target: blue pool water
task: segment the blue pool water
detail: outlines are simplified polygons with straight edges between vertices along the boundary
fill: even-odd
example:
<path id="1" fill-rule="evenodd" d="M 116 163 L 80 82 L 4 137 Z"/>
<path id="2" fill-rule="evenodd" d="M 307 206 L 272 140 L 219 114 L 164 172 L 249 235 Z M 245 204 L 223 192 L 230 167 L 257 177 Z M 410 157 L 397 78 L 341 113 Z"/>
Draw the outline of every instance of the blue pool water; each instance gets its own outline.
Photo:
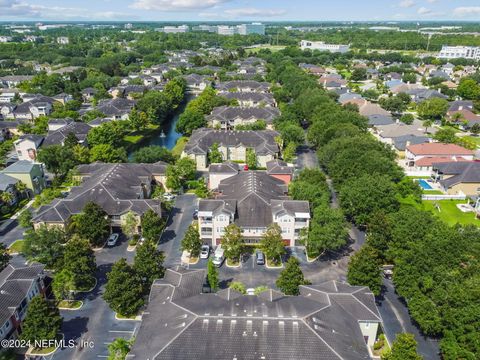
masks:
<path id="1" fill-rule="evenodd" d="M 418 182 L 420 186 L 421 187 L 423 188 L 421 189 L 427 190 L 431 190 L 433 189 L 428 182 L 423 179 L 419 179 Z"/>

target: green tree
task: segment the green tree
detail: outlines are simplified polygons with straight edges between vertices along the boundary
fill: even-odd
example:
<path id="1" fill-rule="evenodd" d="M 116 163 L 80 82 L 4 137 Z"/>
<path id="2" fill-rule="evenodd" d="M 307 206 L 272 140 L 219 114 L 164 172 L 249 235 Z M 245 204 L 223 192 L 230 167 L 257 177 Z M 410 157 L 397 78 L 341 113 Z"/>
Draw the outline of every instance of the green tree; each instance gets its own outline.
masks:
<path id="1" fill-rule="evenodd" d="M 69 227 L 69 231 L 76 234 L 89 241 L 92 246 L 100 246 L 104 244 L 106 238 L 109 233 L 109 227 L 110 223 L 107 214 L 100 206 L 93 202 L 88 202 L 84 207 L 82 213 L 73 216 L 71 223 Z"/>
<path id="2" fill-rule="evenodd" d="M 475 123 L 470 129 L 470 131 L 473 135 L 478 136 L 479 133 L 480 135 L 480 125 L 479 123 Z"/>
<path id="3" fill-rule="evenodd" d="M 132 109 L 129 115 L 129 124 L 132 129 L 136 131 L 138 131 L 144 129 L 148 126 L 150 122 L 150 118 L 148 114 L 145 112 Z"/>
<path id="4" fill-rule="evenodd" d="M 87 135 L 87 139 L 89 146 L 92 146 L 104 144 L 115 146 L 119 146 L 126 132 L 125 129 L 125 121 L 113 121 L 104 123 L 97 127 L 92 128 Z"/>
<path id="5" fill-rule="evenodd" d="M 255 149 L 251 148 L 247 148 L 246 151 L 246 163 L 250 170 L 251 168 L 252 170 L 257 168 L 257 159 L 255 151 Z"/>
<path id="6" fill-rule="evenodd" d="M 148 209 L 142 216 L 141 220 L 142 234 L 146 241 L 150 241 L 156 244 L 159 240 L 162 231 L 165 225 L 165 221 L 154 211 L 152 209 Z"/>
<path id="7" fill-rule="evenodd" d="M 261 249 L 263 250 L 267 258 L 274 263 L 277 264 L 281 262 L 281 258 L 285 253 L 285 249 L 283 240 L 282 235 L 282 230 L 278 224 L 272 223 L 267 229 L 262 237 L 260 244 Z"/>
<path id="8" fill-rule="evenodd" d="M 352 285 L 368 286 L 372 293 L 377 296 L 380 295 L 382 284 L 382 280 L 379 255 L 376 249 L 368 245 L 365 245 L 350 258 L 347 275 L 347 281 Z"/>
<path id="9" fill-rule="evenodd" d="M 155 280 L 163 277 L 164 271 L 163 263 L 165 258 L 164 254 L 158 249 L 154 242 L 145 239 L 144 243 L 137 247 L 136 255 L 135 255 L 133 268 L 142 281 L 144 292 L 147 293 Z"/>
<path id="10" fill-rule="evenodd" d="M 127 340 L 123 338 L 116 338 L 113 342 L 108 345 L 108 352 L 109 352 L 107 360 L 125 360 L 125 359 L 127 355 L 130 350 L 132 344 L 132 340 Z"/>
<path id="11" fill-rule="evenodd" d="M 126 162 L 127 156 L 125 149 L 120 147 L 116 148 L 109 144 L 100 144 L 93 146 L 90 150 L 90 161 L 93 162 L 97 161 L 101 162 L 110 163 L 117 163 Z"/>
<path id="12" fill-rule="evenodd" d="M 22 332 L 20 337 L 23 340 L 32 342 L 44 340 L 53 340 L 57 338 L 62 322 L 62 317 L 60 316 L 58 308 L 53 303 L 48 301 L 40 295 L 38 295 L 31 300 L 27 309 L 26 317 L 22 322 Z"/>
<path id="13" fill-rule="evenodd" d="M 369 219 L 372 214 L 379 211 L 392 212 L 396 210 L 399 205 L 396 196 L 396 189 L 393 183 L 385 176 L 365 174 L 365 175 L 347 180 L 340 189 L 339 194 L 340 203 L 347 217 L 354 220 L 356 224 L 361 225 L 367 224 Z"/>
<path id="14" fill-rule="evenodd" d="M 47 170 L 54 174 L 55 177 L 62 177 L 66 175 L 76 164 L 73 154 L 72 149 L 67 147 L 63 147 L 60 145 L 51 145 L 49 146 L 43 147 L 39 150 L 38 155 L 38 161 L 44 163 Z"/>
<path id="15" fill-rule="evenodd" d="M 152 146 L 143 147 L 133 153 L 133 161 L 137 163 L 154 163 L 159 161 L 163 161 L 172 164 L 175 162 L 175 158 L 170 151 L 166 148 L 162 146 L 150 145 Z"/>
<path id="16" fill-rule="evenodd" d="M 480 98 L 480 85 L 473 79 L 467 78 L 465 78 L 461 80 L 457 90 L 458 95 L 467 100 L 479 100 Z"/>
<path id="17" fill-rule="evenodd" d="M 413 334 L 407 333 L 399 333 L 396 337 L 395 341 L 393 342 L 391 350 L 385 354 L 380 358 L 383 360 L 422 360 L 422 356 L 417 353 L 417 343 Z"/>
<path id="18" fill-rule="evenodd" d="M 66 242 L 64 253 L 63 270 L 69 271 L 72 275 L 72 281 L 75 290 L 85 290 L 91 288 L 95 282 L 95 278 L 94 276 L 96 269 L 96 264 L 95 257 L 88 240 L 83 239 L 75 233 L 67 243 Z"/>
<path id="19" fill-rule="evenodd" d="M 52 290 L 54 294 L 56 299 L 59 301 L 71 298 L 72 293 L 75 289 L 73 275 L 69 270 L 63 269 L 55 274 L 52 284 Z"/>
<path id="20" fill-rule="evenodd" d="M 366 80 L 367 76 L 366 68 L 355 68 L 352 72 L 350 79 L 353 81 L 361 81 Z"/>
<path id="21" fill-rule="evenodd" d="M 458 139 L 456 136 L 456 132 L 454 129 L 450 128 L 443 128 L 439 130 L 434 134 L 433 138 L 438 141 L 444 143 L 456 143 Z"/>
<path id="22" fill-rule="evenodd" d="M 121 226 L 122 230 L 125 235 L 130 238 L 135 234 L 136 234 L 138 226 L 138 221 L 137 217 L 135 213 L 131 211 L 129 211 L 125 216 L 124 221 L 123 221 Z"/>
<path id="23" fill-rule="evenodd" d="M 89 148 L 81 144 L 76 144 L 72 149 L 74 159 L 77 164 L 88 164 L 90 161 L 90 152 Z"/>
<path id="24" fill-rule="evenodd" d="M 412 114 L 406 113 L 408 114 L 404 114 L 400 117 L 400 121 L 405 124 L 410 125 L 414 122 L 414 116 Z"/>
<path id="25" fill-rule="evenodd" d="M 45 224 L 35 230 L 31 230 L 27 232 L 24 238 L 23 253 L 28 260 L 33 261 L 37 261 L 45 265 L 49 269 L 61 268 L 63 261 L 64 244 L 66 241 L 66 236 L 64 231 L 57 227 L 48 228 Z"/>
<path id="26" fill-rule="evenodd" d="M 63 145 L 66 147 L 70 148 L 75 146 L 76 145 L 80 144 L 79 143 L 77 138 L 73 132 L 69 132 L 65 138 L 64 141 Z"/>
<path id="27" fill-rule="evenodd" d="M 306 245 L 307 254 L 311 257 L 316 257 L 327 251 L 335 251 L 346 245 L 348 240 L 348 229 L 342 211 L 338 209 L 333 209 L 326 205 L 322 205 L 314 209 L 314 212 L 307 238 Z"/>
<path id="28" fill-rule="evenodd" d="M 287 295 L 300 295 L 299 286 L 306 284 L 303 273 L 300 267 L 298 259 L 292 256 L 288 260 L 285 267 L 280 274 L 276 281 L 276 285 L 281 291 Z"/>
<path id="29" fill-rule="evenodd" d="M 222 163 L 223 161 L 223 156 L 219 149 L 219 147 L 218 143 L 214 143 L 210 148 L 208 155 L 209 163 Z"/>
<path id="30" fill-rule="evenodd" d="M 125 261 L 127 260 L 123 258 L 114 264 L 111 271 L 107 275 L 107 282 L 103 296 L 103 298 L 116 313 L 125 316 L 132 316 L 136 315 L 144 303 L 142 282 L 135 270 Z"/>
<path id="31" fill-rule="evenodd" d="M 244 245 L 242 233 L 241 229 L 236 224 L 232 223 L 227 226 L 221 239 L 221 243 L 223 250 L 224 248 L 225 257 L 230 260 L 236 262 L 240 262 L 240 257 L 244 249 Z"/>
<path id="32" fill-rule="evenodd" d="M 188 228 L 182 241 L 181 246 L 181 251 L 188 251 L 192 257 L 198 257 L 200 254 L 202 242 L 197 228 L 195 225 L 191 224 Z"/>
<path id="33" fill-rule="evenodd" d="M 219 285 L 219 279 L 218 270 L 213 263 L 213 259 L 209 259 L 207 269 L 207 277 L 209 285 L 212 291 L 214 291 L 214 292 L 218 289 Z"/>
<path id="34" fill-rule="evenodd" d="M 282 153 L 284 161 L 288 162 L 292 162 L 294 159 L 296 154 L 297 144 L 293 143 L 295 142 L 290 142 L 285 148 Z"/>
<path id="35" fill-rule="evenodd" d="M 235 281 L 234 281 L 230 283 L 229 288 L 237 291 L 241 293 L 241 294 L 245 294 L 247 293 L 245 285 L 243 283 Z"/>
<path id="36" fill-rule="evenodd" d="M 0 271 L 2 271 L 8 264 L 11 258 L 6 247 L 3 243 L 0 243 Z"/>
<path id="37" fill-rule="evenodd" d="M 28 209 L 24 209 L 26 210 L 22 211 L 17 219 L 20 226 L 27 229 L 31 229 L 33 227 L 32 222 L 32 214 L 30 210 Z"/>
<path id="38" fill-rule="evenodd" d="M 438 98 L 431 98 L 420 103 L 417 107 L 417 111 L 420 117 L 424 119 L 439 120 L 445 116 L 449 107 L 448 101 L 444 99 Z"/>

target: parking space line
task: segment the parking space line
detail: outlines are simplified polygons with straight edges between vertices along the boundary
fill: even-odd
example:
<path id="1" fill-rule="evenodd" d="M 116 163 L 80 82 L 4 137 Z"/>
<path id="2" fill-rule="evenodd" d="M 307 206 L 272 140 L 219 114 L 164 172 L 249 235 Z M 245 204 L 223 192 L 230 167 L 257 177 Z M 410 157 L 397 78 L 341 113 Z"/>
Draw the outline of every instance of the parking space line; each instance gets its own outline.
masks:
<path id="1" fill-rule="evenodd" d="M 111 330 L 108 332 L 117 333 L 132 333 L 136 330 Z"/>

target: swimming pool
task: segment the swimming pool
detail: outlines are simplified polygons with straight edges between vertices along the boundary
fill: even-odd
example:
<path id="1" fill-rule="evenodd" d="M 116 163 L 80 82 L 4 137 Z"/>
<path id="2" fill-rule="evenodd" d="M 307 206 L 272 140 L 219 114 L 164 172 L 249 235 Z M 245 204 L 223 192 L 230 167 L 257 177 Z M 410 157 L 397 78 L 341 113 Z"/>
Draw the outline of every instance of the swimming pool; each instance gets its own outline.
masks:
<path id="1" fill-rule="evenodd" d="M 425 180 L 423 179 L 419 179 L 418 182 L 421 188 L 425 190 L 431 190 L 433 189 L 431 185 Z"/>

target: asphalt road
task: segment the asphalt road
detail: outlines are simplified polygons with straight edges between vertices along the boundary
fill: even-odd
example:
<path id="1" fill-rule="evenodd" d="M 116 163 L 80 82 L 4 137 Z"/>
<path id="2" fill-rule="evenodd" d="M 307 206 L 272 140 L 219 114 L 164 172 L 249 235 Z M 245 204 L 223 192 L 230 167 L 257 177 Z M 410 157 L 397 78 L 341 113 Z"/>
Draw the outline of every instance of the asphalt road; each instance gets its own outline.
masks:
<path id="1" fill-rule="evenodd" d="M 165 267 L 173 267 L 180 264 L 182 251 L 180 250 L 181 242 L 188 227 L 192 223 L 194 210 L 197 206 L 197 197 L 192 194 L 185 194 L 183 195 L 179 195 L 176 199 L 175 204 L 159 243 L 159 249 L 163 251 L 166 257 L 165 260 Z"/>

